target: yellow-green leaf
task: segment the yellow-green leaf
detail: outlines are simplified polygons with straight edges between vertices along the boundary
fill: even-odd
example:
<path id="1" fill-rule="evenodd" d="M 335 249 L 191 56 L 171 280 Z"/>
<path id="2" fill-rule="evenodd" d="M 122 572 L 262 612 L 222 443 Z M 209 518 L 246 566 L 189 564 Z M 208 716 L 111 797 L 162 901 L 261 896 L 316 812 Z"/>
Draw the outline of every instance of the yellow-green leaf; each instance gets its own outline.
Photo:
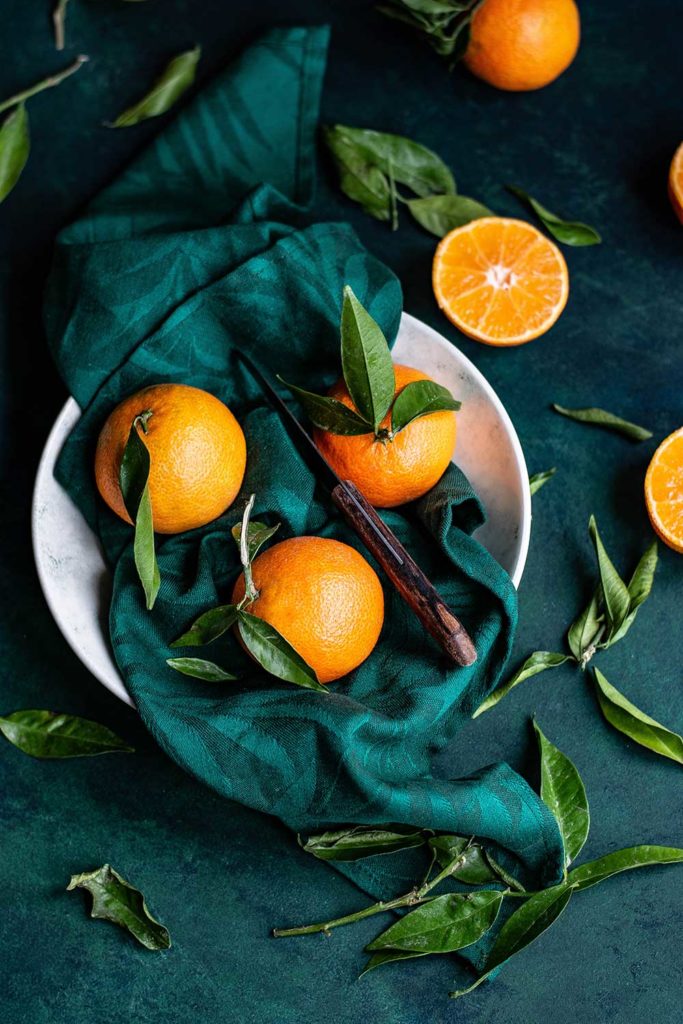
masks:
<path id="1" fill-rule="evenodd" d="M 170 109 L 176 102 L 194 83 L 196 68 L 201 55 L 201 47 L 196 47 L 173 58 L 152 88 L 142 99 L 119 115 L 110 126 L 117 128 L 134 125 L 147 119 L 162 115 Z"/>

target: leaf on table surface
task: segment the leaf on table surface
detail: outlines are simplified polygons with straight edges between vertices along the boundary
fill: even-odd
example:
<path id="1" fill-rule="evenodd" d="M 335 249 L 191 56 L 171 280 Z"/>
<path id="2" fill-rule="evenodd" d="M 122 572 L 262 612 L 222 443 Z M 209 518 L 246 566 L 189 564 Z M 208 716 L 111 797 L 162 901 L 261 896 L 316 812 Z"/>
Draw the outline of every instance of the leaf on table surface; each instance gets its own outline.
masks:
<path id="1" fill-rule="evenodd" d="M 433 381 L 419 380 L 407 384 L 395 399 L 392 409 L 392 430 L 394 434 L 405 428 L 408 424 L 420 417 L 439 411 L 456 411 L 460 409 L 461 403 L 453 397 L 448 389 Z"/>
<path id="2" fill-rule="evenodd" d="M 464 55 L 469 41 L 471 17 L 484 0 L 385 0 L 377 9 L 386 16 L 410 26 L 441 56 L 450 58 L 449 68 Z"/>
<path id="3" fill-rule="evenodd" d="M 481 203 L 471 198 L 457 194 L 458 195 L 436 195 L 406 201 L 408 208 L 415 220 L 426 230 L 441 239 L 451 231 L 474 220 L 492 216 L 492 211 Z"/>
<path id="4" fill-rule="evenodd" d="M 147 420 L 152 413 L 146 412 L 136 417 L 131 426 L 128 439 L 124 450 L 119 473 L 119 483 L 126 511 L 134 524 L 134 559 L 137 572 L 145 594 L 146 606 L 149 611 L 153 608 L 160 586 L 160 575 L 155 553 L 153 518 L 148 482 L 150 469 L 150 457 L 148 449 L 138 434 L 137 424 L 139 420 L 144 430 Z"/>
<path id="5" fill-rule="evenodd" d="M 333 157 L 340 179 L 340 188 L 349 199 L 358 203 L 365 212 L 379 220 L 386 221 L 392 217 L 392 191 L 386 175 L 361 155 L 356 146 L 330 128 L 324 128 L 323 137 Z"/>
<path id="6" fill-rule="evenodd" d="M 78 757 L 120 752 L 131 752 L 135 750 L 108 728 L 100 724 L 80 717 L 43 710 L 26 709 L 13 712 L 0 718 L 0 732 L 17 748 L 34 757 L 44 759 Z"/>
<path id="7" fill-rule="evenodd" d="M 426 952 L 411 950 L 385 949 L 373 953 L 360 973 L 359 978 L 378 967 L 388 963 L 430 955 Z"/>
<path id="8" fill-rule="evenodd" d="M 376 168 L 385 175 L 406 186 L 419 196 L 455 192 L 455 185 L 451 171 L 436 153 L 425 146 L 406 137 L 372 130 L 336 124 L 325 129 L 325 140 L 334 154 L 340 144 L 356 153 L 358 159 Z"/>
<path id="9" fill-rule="evenodd" d="M 29 125 L 28 116 L 24 104 L 20 103 L 17 107 L 10 112 L 0 127 L 0 203 L 4 200 L 15 186 L 28 159 L 30 148 Z"/>
<path id="10" fill-rule="evenodd" d="M 352 861 L 372 856 L 387 854 L 424 845 L 426 841 L 425 831 L 410 826 L 394 825 L 379 826 L 359 825 L 309 836 L 301 845 L 304 850 L 321 860 Z"/>
<path id="11" fill-rule="evenodd" d="M 683 862 L 683 849 L 656 845 L 641 845 L 616 851 L 572 869 L 568 876 L 568 883 L 574 886 L 577 891 L 581 891 L 612 877 L 621 872 L 637 868 Z"/>
<path id="12" fill-rule="evenodd" d="M 185 675 L 208 682 L 234 681 L 237 677 L 222 668 L 213 662 L 197 658 L 179 657 L 165 660 L 168 666 Z"/>
<path id="13" fill-rule="evenodd" d="M 639 608 L 649 596 L 653 585 L 658 558 L 657 543 L 655 539 L 641 558 L 628 585 L 628 589 L 630 601 L 628 613 L 617 630 L 609 637 L 604 646 L 608 647 L 622 639 L 627 633 L 635 619 Z"/>
<path id="14" fill-rule="evenodd" d="M 546 484 L 556 473 L 556 468 L 554 467 L 546 471 L 539 472 L 529 476 L 529 480 L 530 492 L 532 496 Z"/>
<path id="15" fill-rule="evenodd" d="M 500 686 L 482 702 L 473 714 L 474 719 L 497 704 L 501 700 L 514 688 L 525 680 L 548 669 L 557 667 L 569 660 L 569 656 L 559 653 L 543 651 L 537 651 L 528 657 L 519 669 L 507 682 Z"/>
<path id="16" fill-rule="evenodd" d="M 597 667 L 594 671 L 597 688 L 597 696 L 603 715 L 612 726 L 639 744 L 660 755 L 683 764 L 683 737 L 664 726 L 643 712 L 629 701 L 616 688 L 612 686 Z"/>
<path id="17" fill-rule="evenodd" d="M 81 887 L 92 895 L 91 917 L 108 920 L 126 929 L 146 948 L 156 951 L 170 948 L 171 942 L 168 930 L 150 914 L 142 893 L 130 884 L 107 863 L 94 871 L 73 875 L 67 887 L 67 892 Z"/>
<path id="18" fill-rule="evenodd" d="M 597 649 L 597 645 L 605 629 L 604 618 L 602 611 L 602 590 L 599 586 L 594 593 L 585 609 L 570 627 L 567 636 L 568 645 L 573 655 L 580 665 L 584 669 Z"/>
<path id="19" fill-rule="evenodd" d="M 598 232 L 592 227 L 582 222 L 568 221 L 559 217 L 546 208 L 532 196 L 516 186 L 508 185 L 508 190 L 528 205 L 534 212 L 547 230 L 557 241 L 572 246 L 588 246 L 600 243 L 602 239 Z"/>
<path id="20" fill-rule="evenodd" d="M 318 395 L 288 383 L 278 376 L 279 380 L 290 390 L 301 405 L 309 419 L 319 429 L 342 435 L 353 436 L 372 433 L 373 429 L 372 424 L 364 419 L 356 412 L 340 401 L 331 397 Z"/>
<path id="21" fill-rule="evenodd" d="M 541 798 L 556 818 L 562 836 L 565 853 L 565 869 L 574 860 L 585 844 L 589 832 L 590 820 L 589 808 L 585 788 L 578 772 L 572 761 L 547 739 L 534 719 L 534 727 L 538 741 L 541 764 Z"/>
<path id="22" fill-rule="evenodd" d="M 238 620 L 238 628 L 245 646 L 259 664 L 268 672 L 276 677 L 303 687 L 328 694 L 329 690 L 319 682 L 314 671 L 279 632 L 273 626 L 256 616 L 241 609 Z"/>
<path id="23" fill-rule="evenodd" d="M 630 595 L 626 585 L 615 568 L 604 547 L 597 528 L 595 517 L 591 515 L 589 523 L 589 533 L 595 547 L 597 558 L 607 623 L 607 641 L 611 639 L 621 627 L 630 609 Z"/>
<path id="24" fill-rule="evenodd" d="M 188 646 L 201 646 L 209 644 L 229 630 L 237 622 L 237 609 L 235 605 L 223 605 L 208 610 L 198 617 L 192 624 L 189 630 L 184 633 L 169 645 L 173 648 Z"/>
<path id="25" fill-rule="evenodd" d="M 422 953 L 449 953 L 465 947 L 475 942 L 490 929 L 497 917 L 503 898 L 503 892 L 483 890 L 469 894 L 451 893 L 435 897 L 402 917 L 365 948 L 369 952 L 390 948 L 415 951 Z"/>
<path id="26" fill-rule="evenodd" d="M 201 55 L 201 47 L 195 47 L 174 57 L 151 89 L 142 99 L 119 115 L 110 127 L 118 128 L 130 126 L 163 114 L 169 110 L 177 101 L 194 83 L 196 68 Z"/>
<path id="27" fill-rule="evenodd" d="M 350 395 L 360 415 L 377 430 L 393 402 L 395 390 L 395 375 L 390 351 L 384 335 L 379 326 L 358 300 L 350 287 L 345 286 L 341 322 L 341 356 L 344 379 Z"/>
<path id="28" fill-rule="evenodd" d="M 640 442 L 653 437 L 652 432 L 605 410 L 593 407 L 574 409 L 564 407 L 556 403 L 552 403 L 553 410 L 566 417 L 580 422 L 598 426 L 621 434 L 631 440 Z"/>

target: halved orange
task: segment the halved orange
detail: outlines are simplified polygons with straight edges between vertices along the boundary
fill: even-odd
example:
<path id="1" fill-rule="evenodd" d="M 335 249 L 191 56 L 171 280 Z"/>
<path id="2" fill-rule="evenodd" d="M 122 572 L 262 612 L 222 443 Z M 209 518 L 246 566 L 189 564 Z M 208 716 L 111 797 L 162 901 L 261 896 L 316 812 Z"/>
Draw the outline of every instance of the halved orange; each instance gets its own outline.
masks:
<path id="1" fill-rule="evenodd" d="M 531 224 L 520 220 L 500 217 L 488 217 L 473 221 L 448 233 L 437 247 L 433 264 L 433 290 L 439 306 L 448 318 L 464 333 L 472 338 L 494 346 L 509 346 L 523 344 L 543 334 L 556 322 L 566 303 L 569 290 L 568 270 L 563 256 L 556 245 Z"/>
<path id="2" fill-rule="evenodd" d="M 649 465 L 645 479 L 645 498 L 648 512 L 652 526 L 659 537 L 670 547 L 683 554 L 683 426 L 665 439 L 656 450 Z"/>
<path id="3" fill-rule="evenodd" d="M 675 153 L 670 166 L 668 182 L 668 191 L 671 204 L 679 220 L 683 223 L 683 143 L 682 142 Z"/>

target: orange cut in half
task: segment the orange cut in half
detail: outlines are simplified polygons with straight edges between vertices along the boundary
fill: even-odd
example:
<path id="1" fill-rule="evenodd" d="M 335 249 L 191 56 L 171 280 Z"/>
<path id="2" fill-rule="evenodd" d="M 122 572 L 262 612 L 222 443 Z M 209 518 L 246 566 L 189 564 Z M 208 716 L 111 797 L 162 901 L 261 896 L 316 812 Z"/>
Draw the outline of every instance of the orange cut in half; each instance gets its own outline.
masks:
<path id="1" fill-rule="evenodd" d="M 677 551 L 683 553 L 683 426 L 665 439 L 656 450 L 649 465 L 645 479 L 645 498 L 648 512 L 653 529 L 665 544 Z"/>
<path id="2" fill-rule="evenodd" d="M 438 245 L 433 262 L 433 289 L 439 307 L 462 332 L 472 338 L 494 346 L 511 346 L 523 344 L 544 334 L 557 320 L 566 304 L 569 288 L 568 270 L 563 256 L 556 245 L 531 224 L 520 220 L 500 217 L 488 217 L 473 221 L 448 233 Z"/>
<path id="3" fill-rule="evenodd" d="M 675 153 L 670 166 L 668 182 L 668 191 L 671 204 L 679 220 L 683 223 L 683 143 L 682 142 Z"/>

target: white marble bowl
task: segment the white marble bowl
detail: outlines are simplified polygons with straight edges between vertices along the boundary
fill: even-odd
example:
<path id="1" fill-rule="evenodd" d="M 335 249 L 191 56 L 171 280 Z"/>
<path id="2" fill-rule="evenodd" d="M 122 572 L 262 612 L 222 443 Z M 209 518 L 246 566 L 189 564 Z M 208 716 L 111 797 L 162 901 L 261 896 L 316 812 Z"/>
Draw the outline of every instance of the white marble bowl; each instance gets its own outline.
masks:
<path id="1" fill-rule="evenodd" d="M 519 585 L 527 555 L 531 521 L 531 501 L 526 464 L 517 434 L 499 398 L 475 366 L 451 343 L 425 324 L 404 312 L 393 354 L 395 361 L 420 369 L 448 388 L 463 404 L 458 416 L 456 459 L 484 503 L 488 518 L 476 536 L 510 575 L 515 586 Z M 129 704 L 133 704 L 115 664 L 109 641 L 108 620 L 110 577 L 97 538 L 52 474 L 60 449 L 81 413 L 73 398 L 68 400 L 57 417 L 46 443 L 37 472 L 32 507 L 32 537 L 37 570 L 46 601 L 65 639 L 92 674 L 113 693 Z"/>

